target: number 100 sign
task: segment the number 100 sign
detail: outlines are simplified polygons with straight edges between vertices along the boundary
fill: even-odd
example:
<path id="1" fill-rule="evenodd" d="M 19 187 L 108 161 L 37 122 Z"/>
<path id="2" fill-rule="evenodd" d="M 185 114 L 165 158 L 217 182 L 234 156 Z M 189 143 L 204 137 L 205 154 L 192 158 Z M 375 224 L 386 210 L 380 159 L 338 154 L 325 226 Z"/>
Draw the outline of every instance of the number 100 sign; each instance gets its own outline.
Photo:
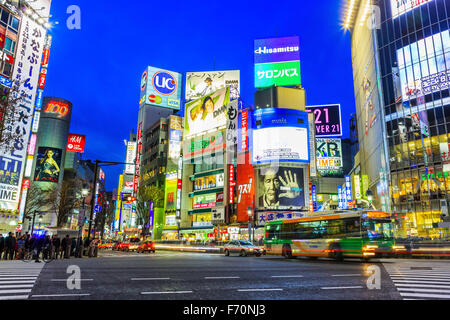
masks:
<path id="1" fill-rule="evenodd" d="M 316 137 L 325 137 L 342 136 L 342 124 L 341 119 L 340 104 L 334 104 L 332 105 L 307 106 L 305 111 L 314 113 L 315 123 L 314 121 L 315 129 L 315 133 Z"/>

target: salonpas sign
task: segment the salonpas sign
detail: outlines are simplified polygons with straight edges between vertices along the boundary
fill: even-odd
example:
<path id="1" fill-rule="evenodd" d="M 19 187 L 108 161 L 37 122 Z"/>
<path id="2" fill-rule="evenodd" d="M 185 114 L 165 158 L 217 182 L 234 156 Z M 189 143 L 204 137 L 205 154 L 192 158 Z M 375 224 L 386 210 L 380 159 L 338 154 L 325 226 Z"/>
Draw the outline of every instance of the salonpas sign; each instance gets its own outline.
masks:
<path id="1" fill-rule="evenodd" d="M 431 0 L 391 0 L 392 19 L 393 18 L 395 18 L 404 14 L 416 8 L 421 6 L 426 3 L 433 1 Z"/>

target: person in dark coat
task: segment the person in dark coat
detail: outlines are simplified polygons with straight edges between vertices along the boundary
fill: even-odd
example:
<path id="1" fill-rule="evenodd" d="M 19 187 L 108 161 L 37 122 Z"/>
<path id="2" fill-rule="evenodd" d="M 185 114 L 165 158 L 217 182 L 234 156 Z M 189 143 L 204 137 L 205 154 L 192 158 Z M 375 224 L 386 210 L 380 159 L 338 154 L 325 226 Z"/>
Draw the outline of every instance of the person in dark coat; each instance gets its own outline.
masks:
<path id="1" fill-rule="evenodd" d="M 65 235 L 67 236 L 62 240 L 61 244 L 62 250 L 62 254 L 64 254 L 64 258 L 68 259 L 70 258 L 70 254 L 72 242 L 69 235 Z"/>
<path id="2" fill-rule="evenodd" d="M 32 247 L 35 258 L 35 262 L 40 263 L 38 262 L 42 262 L 39 260 L 39 256 L 44 244 L 44 237 L 38 237 L 40 238 L 36 238 L 33 242 L 33 247 Z"/>
<path id="3" fill-rule="evenodd" d="M 49 235 L 46 235 L 43 241 L 43 257 L 44 259 L 48 259 L 51 253 L 51 240 Z"/>
<path id="4" fill-rule="evenodd" d="M 2 234 L 0 234 L 0 260 L 2 259 L 3 255 L 3 251 L 5 246 L 5 242 Z"/>
<path id="5" fill-rule="evenodd" d="M 53 257 L 54 259 L 58 259 L 58 256 L 60 251 L 61 241 L 58 235 L 55 235 L 52 241 L 54 251 L 54 255 Z"/>
<path id="6" fill-rule="evenodd" d="M 17 238 L 13 237 L 12 232 L 9 232 L 8 237 L 5 238 L 5 260 L 8 260 L 8 255 L 11 261 L 14 257 L 14 252 L 16 244 L 16 239 Z"/>

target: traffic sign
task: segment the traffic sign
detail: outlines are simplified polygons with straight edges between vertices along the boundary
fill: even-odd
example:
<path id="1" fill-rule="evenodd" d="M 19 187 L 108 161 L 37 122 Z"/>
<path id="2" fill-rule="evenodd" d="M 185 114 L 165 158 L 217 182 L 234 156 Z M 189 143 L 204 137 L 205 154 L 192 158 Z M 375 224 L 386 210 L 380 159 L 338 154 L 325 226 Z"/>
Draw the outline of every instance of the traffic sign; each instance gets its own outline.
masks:
<path id="1" fill-rule="evenodd" d="M 101 206 L 99 205 L 95 205 L 94 210 L 95 213 L 99 213 L 101 210 Z"/>

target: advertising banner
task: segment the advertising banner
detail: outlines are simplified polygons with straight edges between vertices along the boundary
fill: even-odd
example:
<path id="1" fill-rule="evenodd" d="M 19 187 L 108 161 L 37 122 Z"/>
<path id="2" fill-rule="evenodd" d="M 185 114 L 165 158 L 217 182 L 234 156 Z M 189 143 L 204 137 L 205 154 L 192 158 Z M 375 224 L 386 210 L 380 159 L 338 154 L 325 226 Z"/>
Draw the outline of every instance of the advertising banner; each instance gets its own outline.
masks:
<path id="1" fill-rule="evenodd" d="M 229 97 L 229 88 L 223 88 L 207 96 L 190 102 L 185 105 L 185 111 L 184 136 L 188 137 L 223 126 L 224 128 L 227 123 L 227 106 L 230 100 Z"/>
<path id="2" fill-rule="evenodd" d="M 290 208 L 297 209 L 305 207 L 304 173 L 304 168 L 286 167 L 266 167 L 257 170 L 257 177 L 258 181 L 257 188 L 257 202 L 259 208 L 270 209 L 286 209 Z"/>
<path id="3" fill-rule="evenodd" d="M 194 205 L 193 207 L 194 209 L 205 208 L 215 207 L 216 205 L 217 195 L 216 193 L 212 193 L 210 194 L 209 194 L 194 196 Z"/>
<path id="4" fill-rule="evenodd" d="M 182 118 L 175 116 L 170 116 L 169 123 L 169 142 L 168 155 L 169 159 L 171 159 L 173 164 L 177 165 L 180 157 L 181 152 L 182 130 L 183 130 L 182 125 Z"/>
<path id="5" fill-rule="evenodd" d="M 244 222 L 248 221 L 248 215 L 247 211 L 249 207 L 253 208 L 254 207 L 253 203 L 255 179 L 254 178 L 253 166 L 250 161 L 245 161 L 246 154 L 239 154 L 238 157 L 237 180 L 237 222 Z"/>
<path id="6" fill-rule="evenodd" d="M 49 147 L 39 147 L 37 157 L 35 170 L 34 181 L 58 183 L 60 173 L 61 163 L 62 151 L 63 150 Z"/>
<path id="7" fill-rule="evenodd" d="M 393 19 L 398 17 L 416 8 L 421 6 L 426 3 L 427 3 L 433 0 L 415 0 L 417 1 L 409 0 L 390 0 L 391 4 L 392 17 Z"/>
<path id="8" fill-rule="evenodd" d="M 409 107 L 409 100 L 417 98 L 420 105 L 425 102 L 419 100 L 425 95 L 450 88 L 450 71 L 448 67 L 450 64 L 450 55 L 444 53 L 450 46 L 450 37 L 449 30 L 444 31 L 427 37 L 397 50 L 397 55 L 398 67 L 403 105 Z M 426 69 L 419 66 L 429 65 Z"/>
<path id="9" fill-rule="evenodd" d="M 167 174 L 166 176 L 165 189 L 165 195 L 164 210 L 167 211 L 174 211 L 175 214 L 176 206 L 177 182 L 177 174 L 175 173 L 173 174 Z"/>
<path id="10" fill-rule="evenodd" d="M 219 154 L 219 151 L 225 149 L 226 145 L 224 135 L 224 131 L 215 131 L 217 132 L 201 135 L 189 140 L 184 140 L 185 144 L 183 148 L 183 159 L 187 160 L 195 157 L 200 159 L 204 156 L 209 155 L 212 153 Z"/>
<path id="11" fill-rule="evenodd" d="M 340 104 L 336 104 L 334 105 L 308 106 L 305 107 L 306 111 L 314 114 L 315 118 L 314 122 L 315 126 L 315 133 L 316 137 L 325 137 L 342 136 L 342 128 L 341 113 Z"/>
<path id="12" fill-rule="evenodd" d="M 31 129 L 32 119 L 40 66 L 44 45 L 46 32 L 44 28 L 25 15 L 22 18 L 20 34 L 18 35 L 17 52 L 11 79 L 23 96 L 19 108 L 21 116 L 16 119 L 8 119 L 12 125 L 3 129 L 23 133 L 23 139 L 19 139 L 12 146 L 4 144 L 0 148 L 0 160 L 3 165 L 3 172 L 0 176 L 5 175 L 7 171 L 15 177 L 4 179 L 4 181 L 10 181 L 11 183 L 0 182 L 0 208 L 8 210 L 17 210 L 18 208 L 21 183 L 27 155 L 27 143 Z"/>
<path id="13" fill-rule="evenodd" d="M 362 195 L 363 199 L 366 199 L 366 192 L 369 188 L 369 179 L 368 175 L 363 175 L 361 176 L 362 184 Z"/>
<path id="14" fill-rule="evenodd" d="M 241 112 L 241 151 L 244 152 L 248 151 L 249 143 L 248 139 L 249 123 L 249 112 L 248 110 Z"/>
<path id="15" fill-rule="evenodd" d="M 348 175 L 346 175 L 345 178 L 345 191 L 346 207 L 350 201 L 351 203 L 352 201 L 352 194 L 351 177 Z"/>
<path id="16" fill-rule="evenodd" d="M 214 224 L 224 223 L 225 221 L 225 208 L 223 207 L 216 207 L 218 208 L 213 208 L 211 211 L 211 222 Z"/>
<path id="17" fill-rule="evenodd" d="M 309 163 L 310 160 L 309 155 L 308 114 L 303 111 L 284 109 L 267 108 L 269 109 L 259 109 L 254 112 L 254 119 L 255 123 L 253 133 L 253 150 L 252 155 L 254 164 L 274 162 L 296 162 Z"/>
<path id="18" fill-rule="evenodd" d="M 135 142 L 128 141 L 127 144 L 126 158 L 125 173 L 128 174 L 134 174 L 135 168 L 135 166 L 133 164 L 136 158 L 136 155 L 137 143 Z"/>
<path id="19" fill-rule="evenodd" d="M 292 61 L 296 61 L 300 60 L 299 47 L 299 36 L 293 36 L 291 37 L 285 37 L 262 39 L 258 39 L 254 41 L 254 64 L 262 64 L 278 62 Z"/>
<path id="20" fill-rule="evenodd" d="M 196 178 L 194 181 L 194 191 L 206 190 L 207 189 L 222 187 L 224 186 L 224 173 L 219 173 L 219 174 L 207 176 L 205 177 Z"/>
<path id="21" fill-rule="evenodd" d="M 301 218 L 305 217 L 305 214 L 301 212 L 291 212 L 293 211 L 282 212 L 278 211 L 274 212 L 269 212 L 265 211 L 267 212 L 257 212 L 257 215 L 256 226 L 264 226 L 266 222 L 276 221 L 280 220 L 293 219 Z"/>
<path id="22" fill-rule="evenodd" d="M 141 90 L 139 106 L 148 105 L 153 105 L 176 110 L 180 110 L 181 100 L 182 74 L 175 72 L 161 69 L 149 66 L 146 71 L 142 74 L 141 81 Z"/>
<path id="23" fill-rule="evenodd" d="M 359 200 L 362 199 L 361 188 L 361 180 L 360 175 L 355 175 L 354 178 L 355 197 L 355 199 Z"/>
<path id="24" fill-rule="evenodd" d="M 331 138 L 316 138 L 316 146 L 317 168 L 322 177 L 329 176 L 343 175 L 343 165 L 342 154 L 341 139 Z"/>
<path id="25" fill-rule="evenodd" d="M 226 143 L 227 155 L 230 163 L 235 157 L 235 145 L 237 145 L 238 125 L 238 101 L 236 100 L 231 102 L 227 106 L 227 115 L 228 117 L 226 133 Z"/>
<path id="26" fill-rule="evenodd" d="M 294 61 L 290 62 L 284 62 L 264 64 L 255 64 L 255 87 L 260 88 L 269 87 L 274 85 L 281 86 L 288 86 L 299 85 L 301 84 L 300 67 L 300 61 Z"/>
<path id="27" fill-rule="evenodd" d="M 75 134 L 69 133 L 68 141 L 67 145 L 66 150 L 69 151 L 84 153 L 85 147 L 85 135 Z"/>
<path id="28" fill-rule="evenodd" d="M 220 89 L 228 87 L 230 91 L 230 100 L 238 99 L 240 94 L 240 70 L 230 70 L 228 71 L 218 71 L 196 72 L 190 72 L 186 73 L 186 92 L 185 97 L 187 102 L 196 99 L 209 95 Z"/>

